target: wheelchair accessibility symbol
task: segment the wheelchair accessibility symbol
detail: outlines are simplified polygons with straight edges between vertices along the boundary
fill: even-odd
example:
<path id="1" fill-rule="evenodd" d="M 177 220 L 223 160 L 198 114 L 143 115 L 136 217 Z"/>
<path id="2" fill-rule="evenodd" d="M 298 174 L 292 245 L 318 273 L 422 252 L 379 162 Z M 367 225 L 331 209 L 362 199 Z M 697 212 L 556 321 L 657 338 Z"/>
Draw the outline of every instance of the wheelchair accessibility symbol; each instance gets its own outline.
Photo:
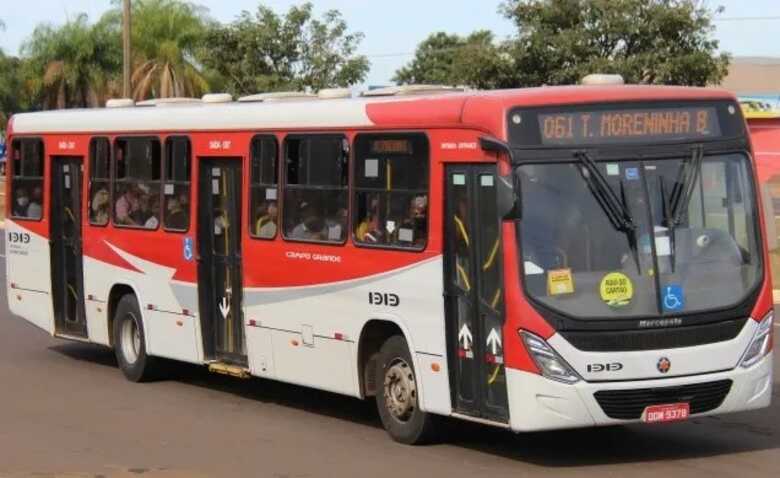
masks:
<path id="1" fill-rule="evenodd" d="M 183 256 L 186 261 L 191 261 L 193 258 L 193 243 L 192 238 L 186 237 L 185 236 L 183 244 Z"/>
<path id="2" fill-rule="evenodd" d="M 664 286 L 663 291 L 663 306 L 665 311 L 678 311 L 684 308 L 684 296 L 682 287 L 676 283 Z"/>

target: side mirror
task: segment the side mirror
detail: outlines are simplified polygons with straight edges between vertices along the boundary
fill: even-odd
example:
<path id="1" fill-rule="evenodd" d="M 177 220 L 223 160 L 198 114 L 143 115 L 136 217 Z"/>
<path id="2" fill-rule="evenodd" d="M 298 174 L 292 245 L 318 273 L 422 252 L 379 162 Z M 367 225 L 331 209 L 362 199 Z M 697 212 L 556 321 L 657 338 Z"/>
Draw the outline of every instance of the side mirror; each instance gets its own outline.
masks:
<path id="1" fill-rule="evenodd" d="M 510 173 L 509 175 L 497 177 L 497 208 L 499 217 L 506 220 L 519 219 L 521 212 L 521 206 L 518 192 L 519 188 L 515 181 L 514 174 Z M 507 144 L 495 138 L 480 137 L 480 145 L 483 150 L 493 152 L 506 154 L 511 165 L 513 156 L 511 149 Z"/>

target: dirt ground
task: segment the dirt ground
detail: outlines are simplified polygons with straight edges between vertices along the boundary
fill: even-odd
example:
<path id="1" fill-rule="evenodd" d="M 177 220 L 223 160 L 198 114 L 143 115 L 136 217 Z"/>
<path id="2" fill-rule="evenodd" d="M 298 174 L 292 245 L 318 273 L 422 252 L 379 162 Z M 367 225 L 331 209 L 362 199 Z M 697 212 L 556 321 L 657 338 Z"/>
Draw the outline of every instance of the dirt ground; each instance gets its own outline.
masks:
<path id="1" fill-rule="evenodd" d="M 410 447 L 393 443 L 382 429 L 373 403 L 266 380 L 241 380 L 210 374 L 202 367 L 179 364 L 168 366 L 164 380 L 146 384 L 128 383 L 118 371 L 112 351 L 92 345 L 56 340 L 21 319 L 8 315 L 4 286 L 0 291 L 0 478 L 131 478 L 269 477 L 278 478 L 328 477 L 499 477 L 602 478 L 606 476 L 639 478 L 676 477 L 776 477 L 780 475 L 780 409 L 779 354 L 775 354 L 774 404 L 766 410 L 707 418 L 666 426 L 630 426 L 517 435 L 496 429 L 461 422 L 453 423 L 439 445 Z M 5 283 L 5 259 L 0 256 L 0 283 Z"/>

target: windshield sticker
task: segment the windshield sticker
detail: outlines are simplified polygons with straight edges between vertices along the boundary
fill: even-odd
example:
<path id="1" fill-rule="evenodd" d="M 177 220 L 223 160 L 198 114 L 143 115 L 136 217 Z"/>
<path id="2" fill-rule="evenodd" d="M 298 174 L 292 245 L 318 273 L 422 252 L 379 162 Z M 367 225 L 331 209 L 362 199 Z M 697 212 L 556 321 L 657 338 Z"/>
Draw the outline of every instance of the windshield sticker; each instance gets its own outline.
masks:
<path id="1" fill-rule="evenodd" d="M 678 311 L 684 308 L 685 303 L 683 290 L 681 285 L 677 284 L 669 284 L 663 287 L 663 306 L 665 311 Z"/>
<path id="2" fill-rule="evenodd" d="M 606 165 L 606 167 L 607 175 L 614 176 L 619 176 L 620 174 L 620 170 L 619 165 L 614 163 L 611 163 Z"/>
<path id="3" fill-rule="evenodd" d="M 613 272 L 608 274 L 601 280 L 600 287 L 600 293 L 601 299 L 611 307 L 621 307 L 630 304 L 633 297 L 633 285 L 631 279 L 626 275 L 620 272 Z"/>
<path id="4" fill-rule="evenodd" d="M 526 260 L 524 263 L 525 271 L 526 275 L 537 275 L 542 274 L 545 272 L 543 268 L 534 263 L 530 261 Z"/>
<path id="5" fill-rule="evenodd" d="M 566 294 L 570 294 L 574 292 L 574 284 L 571 269 L 564 269 L 550 270 L 548 273 L 547 289 L 550 296 Z"/>
<path id="6" fill-rule="evenodd" d="M 626 180 L 638 180 L 639 178 L 639 171 L 637 167 L 630 167 L 625 169 L 625 176 Z"/>
<path id="7" fill-rule="evenodd" d="M 655 240 L 656 244 L 656 252 L 658 256 L 671 256 L 671 244 L 670 237 L 666 236 L 657 236 Z"/>

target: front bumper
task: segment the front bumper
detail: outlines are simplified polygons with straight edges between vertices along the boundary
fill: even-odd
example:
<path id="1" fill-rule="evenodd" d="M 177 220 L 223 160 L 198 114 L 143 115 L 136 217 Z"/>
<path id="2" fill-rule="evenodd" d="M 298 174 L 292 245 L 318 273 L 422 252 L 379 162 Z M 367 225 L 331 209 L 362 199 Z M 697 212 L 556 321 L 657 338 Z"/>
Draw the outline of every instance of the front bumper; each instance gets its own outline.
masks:
<path id="1" fill-rule="evenodd" d="M 597 391 L 642 389 L 660 387 L 671 387 L 711 382 L 728 379 L 733 381 L 733 385 L 720 406 L 708 412 L 692 415 L 693 417 L 727 413 L 767 407 L 771 403 L 773 372 L 773 354 L 771 353 L 751 368 L 745 369 L 738 367 L 729 371 L 674 378 L 615 382 L 582 382 L 572 385 L 560 383 L 535 374 L 507 368 L 507 380 L 511 429 L 518 432 L 611 425 L 637 422 L 641 420 L 621 420 L 608 417 L 604 412 L 594 396 Z"/>

